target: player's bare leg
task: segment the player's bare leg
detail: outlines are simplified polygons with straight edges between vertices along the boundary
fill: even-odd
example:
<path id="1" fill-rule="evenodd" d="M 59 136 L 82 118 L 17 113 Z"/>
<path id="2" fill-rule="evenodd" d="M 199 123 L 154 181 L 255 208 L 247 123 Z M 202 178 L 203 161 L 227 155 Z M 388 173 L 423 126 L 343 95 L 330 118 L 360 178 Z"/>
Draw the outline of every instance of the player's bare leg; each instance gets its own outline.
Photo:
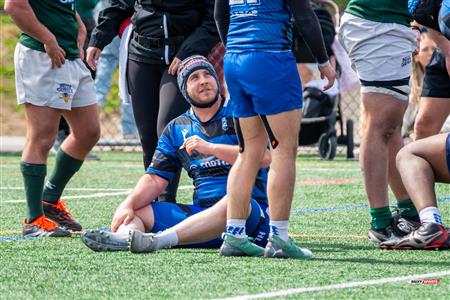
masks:
<path id="1" fill-rule="evenodd" d="M 414 126 L 414 131 L 416 140 L 428 137 L 439 133 L 445 121 L 450 113 L 450 98 L 440 98 L 422 97 L 420 101 L 420 107 L 416 119 Z"/>

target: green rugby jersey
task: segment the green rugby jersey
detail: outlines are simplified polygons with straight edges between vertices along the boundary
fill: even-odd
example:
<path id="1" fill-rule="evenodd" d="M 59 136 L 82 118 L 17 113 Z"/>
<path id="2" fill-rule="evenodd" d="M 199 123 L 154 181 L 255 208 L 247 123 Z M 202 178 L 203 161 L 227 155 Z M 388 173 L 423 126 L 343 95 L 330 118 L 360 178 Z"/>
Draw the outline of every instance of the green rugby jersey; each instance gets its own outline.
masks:
<path id="1" fill-rule="evenodd" d="M 73 60 L 79 57 L 79 52 L 77 44 L 78 26 L 76 18 L 75 3 L 76 0 L 28 0 L 38 20 L 54 34 L 60 47 L 64 49 L 66 53 L 66 59 Z M 45 51 L 43 44 L 25 33 L 22 33 L 18 41 L 25 46 L 40 51 Z"/>
<path id="2" fill-rule="evenodd" d="M 407 26 L 409 27 L 412 20 L 411 16 L 408 11 L 408 0 L 350 0 L 346 8 L 345 12 L 367 20 L 383 23 L 395 23 Z"/>

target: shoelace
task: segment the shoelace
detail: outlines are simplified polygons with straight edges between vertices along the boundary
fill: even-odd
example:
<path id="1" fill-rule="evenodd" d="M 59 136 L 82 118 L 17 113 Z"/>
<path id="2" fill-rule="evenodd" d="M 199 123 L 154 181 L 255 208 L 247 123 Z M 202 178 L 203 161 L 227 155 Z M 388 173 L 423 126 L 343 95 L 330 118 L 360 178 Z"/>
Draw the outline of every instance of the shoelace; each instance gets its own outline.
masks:
<path id="1" fill-rule="evenodd" d="M 56 205 L 55 204 L 56 208 L 57 208 L 65 214 L 70 218 L 74 218 L 72 216 L 67 209 L 66 205 L 63 201 L 59 200 L 58 201 Z"/>

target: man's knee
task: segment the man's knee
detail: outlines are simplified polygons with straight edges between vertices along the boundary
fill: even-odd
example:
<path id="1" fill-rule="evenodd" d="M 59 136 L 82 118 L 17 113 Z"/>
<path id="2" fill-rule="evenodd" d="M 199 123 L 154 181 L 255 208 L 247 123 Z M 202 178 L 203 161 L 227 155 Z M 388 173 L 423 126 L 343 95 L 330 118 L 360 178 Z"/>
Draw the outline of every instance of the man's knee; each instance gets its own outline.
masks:
<path id="1" fill-rule="evenodd" d="M 53 135 L 47 134 L 32 134 L 27 140 L 27 146 L 32 149 L 34 150 L 32 151 L 38 152 L 42 154 L 47 154 L 50 150 L 53 145 L 55 140 L 55 136 L 52 134 Z"/>
<path id="2" fill-rule="evenodd" d="M 139 218 L 142 223 L 144 226 L 146 232 L 150 232 L 152 230 L 154 223 L 154 217 L 153 210 L 151 204 L 140 209 L 135 211 L 135 218 Z"/>
<path id="3" fill-rule="evenodd" d="M 98 124 L 94 124 L 91 126 L 87 126 L 83 128 L 76 129 L 72 131 L 73 136 L 76 140 L 81 142 L 81 143 L 90 147 L 93 147 L 97 142 L 100 138 L 100 132 L 101 134 L 100 128 Z"/>
<path id="4" fill-rule="evenodd" d="M 413 153 L 413 147 L 410 146 L 412 145 L 408 145 L 404 147 L 398 152 L 398 153 L 396 157 L 396 165 L 397 169 L 401 172 L 401 171 L 404 167 L 406 165 L 410 162 L 411 158 L 413 158 L 414 154 Z"/>

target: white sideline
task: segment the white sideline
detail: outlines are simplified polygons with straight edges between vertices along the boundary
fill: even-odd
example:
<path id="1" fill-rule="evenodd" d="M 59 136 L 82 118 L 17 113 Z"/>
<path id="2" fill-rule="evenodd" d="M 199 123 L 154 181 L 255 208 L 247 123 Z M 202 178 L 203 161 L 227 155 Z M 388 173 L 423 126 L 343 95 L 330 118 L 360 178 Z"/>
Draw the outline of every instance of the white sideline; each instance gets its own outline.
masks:
<path id="1" fill-rule="evenodd" d="M 340 289 L 360 287 L 365 286 L 376 285 L 406 281 L 416 280 L 423 279 L 440 279 L 436 277 L 450 276 L 450 270 L 438 272 L 397 277 L 393 277 L 380 279 L 352 282 L 337 284 L 305 288 L 294 288 L 264 293 L 246 295 L 242 295 L 234 297 L 217 299 L 220 300 L 239 300 L 250 299 L 269 298 L 286 296 L 303 293 L 311 292 L 326 291 Z"/>
<path id="2" fill-rule="evenodd" d="M 79 199 L 99 198 L 103 197 L 112 196 L 127 195 L 133 190 L 129 189 L 110 189 L 102 188 L 98 189 L 94 188 L 68 188 L 64 190 L 79 191 L 116 191 L 109 193 L 99 193 L 86 195 L 68 196 L 64 196 L 62 200 Z M 15 200 L 1 200 L 0 203 L 24 203 L 27 201 L 22 199 Z M 0 187 L 0 190 L 23 190 L 23 187 Z M 178 186 L 178 190 L 192 189 L 194 187 L 186 185 L 187 186 Z"/>

